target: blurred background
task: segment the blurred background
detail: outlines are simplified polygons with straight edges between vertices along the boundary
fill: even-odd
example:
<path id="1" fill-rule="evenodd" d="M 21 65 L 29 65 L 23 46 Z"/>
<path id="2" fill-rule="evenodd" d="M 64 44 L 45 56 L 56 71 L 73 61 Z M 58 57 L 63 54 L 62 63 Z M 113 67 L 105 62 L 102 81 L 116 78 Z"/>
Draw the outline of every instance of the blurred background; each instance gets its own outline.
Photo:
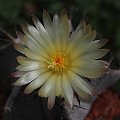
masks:
<path id="1" fill-rule="evenodd" d="M 103 39 L 105 38 L 109 40 L 109 41 L 106 47 L 110 48 L 111 52 L 108 57 L 107 60 L 108 60 L 112 57 L 113 57 L 112 68 L 116 69 L 120 68 L 120 0 L 70 0 L 40 0 L 0 0 L 0 27 L 1 27 L 14 37 L 16 37 L 16 34 L 15 34 L 17 30 L 20 30 L 20 25 L 23 23 L 27 22 L 31 24 L 32 24 L 31 15 L 33 14 L 39 17 L 40 20 L 42 20 L 42 14 L 43 8 L 47 10 L 51 15 L 55 13 L 60 13 L 60 11 L 65 7 L 68 12 L 69 18 L 71 19 L 74 27 L 75 28 L 80 21 L 84 20 L 88 23 L 92 24 L 94 30 L 95 28 L 97 32 L 97 39 Z M 11 61 L 10 64 L 11 69 L 15 66 L 15 63 L 12 61 L 16 61 L 13 54 L 17 54 L 13 50 L 9 50 L 9 49 L 5 47 L 10 45 L 10 41 L 6 36 L 6 35 L 1 32 L 0 33 L 0 57 L 4 62 L 1 63 L 0 70 L 1 70 L 0 75 L 2 72 L 0 79 L 4 77 L 3 75 L 3 71 L 5 72 L 7 71 L 7 75 L 8 74 L 11 74 L 9 73 L 15 70 L 9 70 L 8 72 L 7 70 L 8 68 L 5 69 L 3 64 L 7 64 L 7 61 Z M 119 82 L 113 87 L 118 90 L 120 89 L 120 82 Z M 6 96 L 10 93 L 5 88 L 5 91 L 6 97 L 4 97 L 0 100 L 4 101 L 4 99 L 8 97 Z M 2 82 L 0 82 L 4 89 L 4 87 L 6 83 Z M 10 79 L 8 75 L 5 79 Z M 3 89 L 2 88 L 1 93 L 3 93 Z M 10 86 L 8 86 L 8 89 L 10 89 Z M 5 60 L 6 58 L 7 56 L 7 60 Z"/>
<path id="2" fill-rule="evenodd" d="M 76 0 L 72 1 L 68 0 L 51 0 L 53 1 L 47 0 L 0 0 L 0 26 L 2 27 L 15 37 L 15 31 L 19 29 L 17 28 L 20 28 L 20 24 L 26 22 L 31 22 L 31 14 L 33 14 L 37 15 L 40 19 L 42 18 L 42 14 L 43 8 L 47 10 L 48 12 L 52 14 L 55 13 L 60 13 L 60 11 L 64 8 L 66 8 L 68 12 L 70 19 L 72 19 L 73 25 L 75 26 L 83 19 L 92 24 L 93 28 L 96 29 L 97 33 L 97 37 L 100 39 L 105 38 L 109 39 L 109 43 L 111 50 L 113 54 L 112 54 L 116 61 L 116 64 L 119 68 L 120 64 L 120 16 L 120 0 Z M 2 33 L 0 33 L 0 37 L 2 38 Z"/>

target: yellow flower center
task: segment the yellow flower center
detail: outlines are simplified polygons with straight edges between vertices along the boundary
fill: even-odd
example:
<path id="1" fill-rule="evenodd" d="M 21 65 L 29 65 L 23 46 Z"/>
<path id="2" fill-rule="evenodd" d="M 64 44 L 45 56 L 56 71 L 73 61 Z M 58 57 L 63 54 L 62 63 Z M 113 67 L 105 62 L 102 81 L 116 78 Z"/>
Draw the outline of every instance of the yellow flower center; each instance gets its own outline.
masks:
<path id="1" fill-rule="evenodd" d="M 58 72 L 62 72 L 66 70 L 67 70 L 68 66 L 68 59 L 65 53 L 59 52 L 58 52 L 55 54 L 50 56 L 47 62 L 48 64 L 48 68 L 54 69 L 53 70 Z"/>

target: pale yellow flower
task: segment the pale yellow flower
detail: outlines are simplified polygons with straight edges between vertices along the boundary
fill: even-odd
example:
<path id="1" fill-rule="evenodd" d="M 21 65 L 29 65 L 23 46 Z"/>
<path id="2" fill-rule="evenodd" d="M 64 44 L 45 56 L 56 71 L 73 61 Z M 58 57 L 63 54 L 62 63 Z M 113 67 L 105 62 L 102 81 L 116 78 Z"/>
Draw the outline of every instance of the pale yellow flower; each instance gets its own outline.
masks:
<path id="1" fill-rule="evenodd" d="M 48 108 L 50 109 L 54 106 L 56 96 L 59 96 L 65 98 L 65 100 L 72 108 L 73 104 L 73 97 L 75 92 L 83 99 L 88 99 L 89 95 L 93 95 L 93 89 L 84 78 L 97 78 L 101 76 L 106 70 L 104 63 L 98 59 L 102 57 L 109 51 L 106 49 L 99 49 L 104 46 L 107 40 L 94 40 L 96 36 L 96 32 L 91 29 L 91 25 L 87 24 L 83 21 L 78 26 L 74 31 L 71 24 L 71 23 L 67 16 L 66 11 L 62 12 L 60 16 L 54 14 L 53 21 L 51 19 L 48 13 L 45 10 L 43 13 L 43 24 L 33 15 L 33 20 L 35 27 L 31 25 L 23 26 L 22 27 L 24 34 L 17 32 L 18 38 L 20 41 L 14 45 L 15 49 L 25 56 L 17 56 L 17 60 L 20 65 L 15 69 L 19 70 L 15 73 L 15 77 L 20 77 L 13 85 L 20 86 L 28 84 L 24 91 L 27 95 L 36 89 L 38 89 L 38 95 L 42 97 L 48 98 Z"/>

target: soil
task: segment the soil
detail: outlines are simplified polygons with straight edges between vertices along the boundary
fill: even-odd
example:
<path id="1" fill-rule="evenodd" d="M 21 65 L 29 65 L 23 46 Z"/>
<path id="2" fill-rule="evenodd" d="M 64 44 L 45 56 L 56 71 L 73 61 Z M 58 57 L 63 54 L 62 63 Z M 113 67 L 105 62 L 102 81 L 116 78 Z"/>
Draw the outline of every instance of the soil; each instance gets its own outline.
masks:
<path id="1" fill-rule="evenodd" d="M 98 97 L 94 103 L 90 112 L 86 118 L 85 120 L 120 120 L 120 96 L 119 94 L 115 92 L 110 89 L 108 90 L 107 90 Z"/>

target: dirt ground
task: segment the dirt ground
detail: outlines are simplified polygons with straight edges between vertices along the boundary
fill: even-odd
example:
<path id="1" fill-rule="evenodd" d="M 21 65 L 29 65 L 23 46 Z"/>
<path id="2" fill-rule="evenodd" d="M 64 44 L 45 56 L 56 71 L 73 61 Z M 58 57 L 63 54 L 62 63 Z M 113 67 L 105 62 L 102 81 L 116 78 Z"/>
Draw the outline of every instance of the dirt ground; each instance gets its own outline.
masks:
<path id="1" fill-rule="evenodd" d="M 120 116 L 119 118 L 120 114 L 120 95 L 119 95 L 115 92 L 109 89 L 110 90 L 107 90 L 98 97 L 98 98 L 93 105 L 91 110 L 89 114 L 88 115 L 85 120 L 120 120 Z"/>

